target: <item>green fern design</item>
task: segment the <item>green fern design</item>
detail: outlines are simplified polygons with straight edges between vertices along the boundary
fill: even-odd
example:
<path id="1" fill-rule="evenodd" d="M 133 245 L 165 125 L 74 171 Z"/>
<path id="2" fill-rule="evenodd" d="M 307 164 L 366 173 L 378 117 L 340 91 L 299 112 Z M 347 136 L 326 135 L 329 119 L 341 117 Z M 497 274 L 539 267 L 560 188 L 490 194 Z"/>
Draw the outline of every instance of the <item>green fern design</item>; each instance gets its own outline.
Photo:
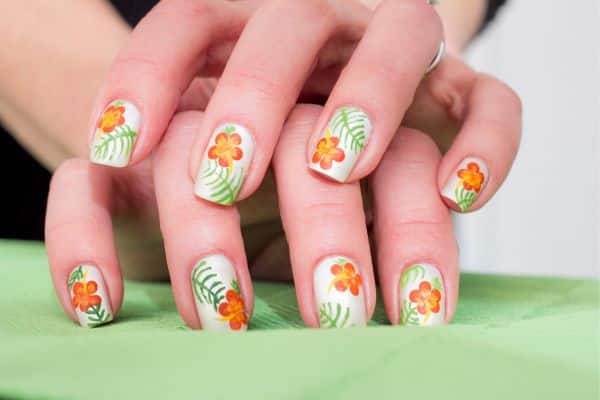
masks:
<path id="1" fill-rule="evenodd" d="M 201 261 L 195 268 L 192 275 L 192 285 L 195 297 L 203 304 L 212 305 L 215 312 L 217 312 L 217 308 L 218 306 L 224 298 L 224 293 L 226 290 L 225 284 L 220 280 L 218 278 L 217 274 L 213 272 L 213 268 L 204 261 Z"/>
<path id="2" fill-rule="evenodd" d="M 442 285 L 440 279 L 437 277 L 435 277 L 432 282 L 432 285 L 433 289 L 442 290 Z"/>
<path id="3" fill-rule="evenodd" d="M 477 198 L 477 193 L 473 191 L 468 191 L 463 188 L 462 185 L 456 186 L 455 193 L 456 203 L 463 213 L 470 208 Z"/>
<path id="4" fill-rule="evenodd" d="M 404 271 L 401 278 L 401 288 L 404 289 L 409 282 L 415 282 L 416 280 L 423 279 L 425 275 L 425 268 L 419 264 L 415 264 Z"/>
<path id="5" fill-rule="evenodd" d="M 132 150 L 137 133 L 131 129 L 128 125 L 123 125 L 125 126 L 118 127 L 111 133 L 105 134 L 100 138 L 100 142 L 94 146 L 94 158 L 101 160 L 112 160 L 116 157 L 128 157 Z"/>
<path id="6" fill-rule="evenodd" d="M 350 308 L 347 306 L 344 310 L 341 304 L 337 303 L 335 305 L 335 309 L 332 303 L 328 302 L 321 305 L 320 310 L 320 324 L 322 328 L 343 328 L 347 325 L 350 315 Z"/>
<path id="7" fill-rule="evenodd" d="M 332 135 L 338 137 L 343 144 L 343 148 L 350 148 L 353 153 L 358 154 L 364 148 L 366 139 L 367 132 L 366 132 L 369 121 L 367 115 L 360 109 L 352 107 L 344 107 L 336 112 L 330 124 Z"/>
<path id="8" fill-rule="evenodd" d="M 241 290 L 238 281 L 235 279 L 233 279 L 231 283 L 231 286 L 234 291 L 239 295 L 241 295 Z"/>
<path id="9" fill-rule="evenodd" d="M 221 167 L 215 160 L 211 160 L 203 173 L 201 178 L 206 186 L 210 189 L 210 197 L 214 202 L 225 205 L 229 205 L 233 204 L 235 200 L 243 182 L 243 175 L 244 171 L 242 167 L 229 176 L 227 168 Z"/>
<path id="10" fill-rule="evenodd" d="M 100 304 L 89 307 L 86 313 L 88 316 L 88 326 L 91 327 L 103 324 L 109 321 L 111 317 L 110 313 L 106 312 L 106 310 L 102 308 L 101 304 Z"/>
<path id="11" fill-rule="evenodd" d="M 404 299 L 401 314 L 401 324 L 406 325 L 419 326 L 419 319 L 417 311 L 415 305 L 411 303 Z"/>
<path id="12" fill-rule="evenodd" d="M 76 282 L 82 280 L 83 278 L 83 271 L 82 266 L 78 266 L 70 275 L 69 277 L 68 284 L 69 289 L 71 289 Z"/>

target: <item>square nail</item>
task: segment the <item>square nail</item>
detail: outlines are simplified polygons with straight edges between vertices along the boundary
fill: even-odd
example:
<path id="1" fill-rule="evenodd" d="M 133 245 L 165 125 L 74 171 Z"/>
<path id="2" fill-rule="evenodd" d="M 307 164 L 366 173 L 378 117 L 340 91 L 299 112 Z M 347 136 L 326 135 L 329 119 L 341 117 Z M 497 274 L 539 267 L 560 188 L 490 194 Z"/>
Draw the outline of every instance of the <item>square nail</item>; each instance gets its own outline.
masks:
<path id="1" fill-rule="evenodd" d="M 115 100 L 106 107 L 96 124 L 94 136 L 90 151 L 90 159 L 93 163 L 115 167 L 123 167 L 128 165 L 132 151 L 138 135 L 140 123 L 140 113 L 136 106 L 129 102 L 122 100 Z"/>
<path id="2" fill-rule="evenodd" d="M 222 205 L 230 205 L 235 202 L 242 185 L 253 154 L 254 146 L 253 138 L 247 129 L 236 123 L 226 123 L 216 129 L 210 139 L 197 174 L 195 185 L 195 194 L 204 199 Z"/>
<path id="3" fill-rule="evenodd" d="M 485 187 L 489 176 L 487 167 L 483 160 L 472 157 L 464 159 L 455 170 L 442 190 L 442 196 L 455 204 L 463 212 L 468 211 L 477 199 L 480 193 Z"/>
<path id="4" fill-rule="evenodd" d="M 425 326 L 431 326 L 443 324 L 445 321 L 445 290 L 442 276 L 437 268 L 429 264 L 414 264 L 404 270 L 400 279 L 399 289 L 400 313 L 400 325 Z"/>
<path id="5" fill-rule="evenodd" d="M 317 266 L 314 273 L 314 284 L 315 300 L 318 310 L 321 328 L 345 328 L 357 326 L 365 326 L 367 321 L 363 282 L 357 264 L 348 258 L 341 256 L 332 256 L 324 259 Z"/>
<path id="6" fill-rule="evenodd" d="M 93 327 L 107 323 L 113 320 L 113 316 L 110 302 L 103 277 L 99 270 L 95 266 L 83 264 L 73 269 L 69 276 L 67 284 L 70 292 L 72 305 L 77 315 L 80 325 L 86 327 Z"/>
<path id="7" fill-rule="evenodd" d="M 203 258 L 194 267 L 191 274 L 191 282 L 195 304 L 203 329 L 209 331 L 246 331 L 248 323 L 248 317 L 234 268 L 230 261 L 224 255 L 218 254 Z"/>
<path id="8" fill-rule="evenodd" d="M 368 115 L 362 110 L 356 107 L 346 106 L 336 110 L 320 136 L 311 158 L 309 167 L 313 170 L 340 182 L 345 182 L 365 147 L 372 130 L 372 126 Z"/>

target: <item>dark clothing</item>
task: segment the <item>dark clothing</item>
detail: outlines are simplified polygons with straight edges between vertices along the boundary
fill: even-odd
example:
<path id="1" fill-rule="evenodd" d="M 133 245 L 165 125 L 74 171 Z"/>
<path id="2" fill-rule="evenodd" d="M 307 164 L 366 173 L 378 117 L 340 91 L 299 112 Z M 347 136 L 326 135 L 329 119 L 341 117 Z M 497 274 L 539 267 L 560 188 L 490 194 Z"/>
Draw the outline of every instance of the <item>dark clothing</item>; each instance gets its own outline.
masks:
<path id="1" fill-rule="evenodd" d="M 0 126 L 0 158 L 3 163 L 3 192 L 0 198 L 0 238 L 43 239 L 43 227 L 50 174 L 34 159 Z M 158 1 L 152 0 L 111 0 L 111 2 L 130 25 L 134 26 Z M 487 25 L 494 17 L 500 6 L 504 4 L 507 0 L 489 0 L 489 5 L 483 26 Z"/>

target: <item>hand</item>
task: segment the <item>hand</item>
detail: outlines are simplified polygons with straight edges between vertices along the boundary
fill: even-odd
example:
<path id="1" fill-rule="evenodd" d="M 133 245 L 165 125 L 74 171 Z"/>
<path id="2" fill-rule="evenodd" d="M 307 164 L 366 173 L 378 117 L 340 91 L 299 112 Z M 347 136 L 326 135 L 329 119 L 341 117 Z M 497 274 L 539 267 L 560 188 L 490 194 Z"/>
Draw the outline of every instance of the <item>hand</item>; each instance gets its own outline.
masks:
<path id="1" fill-rule="evenodd" d="M 155 223 L 158 215 L 177 307 L 186 323 L 193 328 L 216 330 L 244 330 L 254 303 L 237 207 L 223 207 L 196 199 L 186 187 L 191 184 L 184 155 L 204 117 L 199 112 L 186 112 L 176 116 L 150 163 L 144 162 L 125 170 L 107 170 L 80 160 L 68 161 L 55 173 L 50 194 L 46 229 L 46 242 L 53 280 L 59 297 L 67 313 L 85 325 L 108 321 L 119 311 L 123 294 L 123 287 L 111 222 L 112 215 L 145 222 L 147 233 L 156 233 Z M 376 302 L 374 274 L 359 183 L 340 185 L 322 179 L 305 169 L 298 175 L 297 170 L 304 162 L 304 143 L 322 108 L 315 106 L 297 106 L 288 119 L 273 159 L 281 216 L 290 251 L 290 258 L 302 316 L 310 327 L 363 325 L 371 316 Z M 457 251 L 449 212 L 440 198 L 435 183 L 441 154 L 432 140 L 418 131 L 401 127 L 371 180 L 374 222 L 378 274 L 387 313 L 392 323 L 424 325 L 444 323 L 451 319 L 456 306 L 458 287 Z M 270 235 L 260 235 L 263 251 L 250 268 L 265 272 L 265 260 L 271 258 L 272 274 L 286 277 L 285 262 L 275 260 L 285 254 L 279 245 L 284 244 L 272 229 Z M 250 225 L 269 226 L 277 210 L 268 186 L 261 195 L 263 201 L 245 215 L 262 215 Z"/>

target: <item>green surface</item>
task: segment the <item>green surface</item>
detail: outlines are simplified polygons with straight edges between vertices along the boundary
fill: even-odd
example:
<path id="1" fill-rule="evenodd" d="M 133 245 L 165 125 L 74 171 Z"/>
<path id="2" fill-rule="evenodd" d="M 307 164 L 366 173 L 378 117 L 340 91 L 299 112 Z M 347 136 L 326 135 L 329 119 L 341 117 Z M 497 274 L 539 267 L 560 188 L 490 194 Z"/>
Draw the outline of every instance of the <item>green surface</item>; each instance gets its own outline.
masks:
<path id="1" fill-rule="evenodd" d="M 598 281 L 462 275 L 459 307 L 453 325 L 440 328 L 406 328 L 387 326 L 324 331 L 304 329 L 297 310 L 293 290 L 289 285 L 256 283 L 256 307 L 250 331 L 244 334 L 217 334 L 188 330 L 177 314 L 169 285 L 126 282 L 125 303 L 115 323 L 91 330 L 78 327 L 61 312 L 51 287 L 45 255 L 40 244 L 0 241 L 0 398 L 55 399 L 316 399 L 470 399 L 598 399 L 598 328 Z M 384 325 L 386 319 L 379 307 L 375 320 Z"/>

